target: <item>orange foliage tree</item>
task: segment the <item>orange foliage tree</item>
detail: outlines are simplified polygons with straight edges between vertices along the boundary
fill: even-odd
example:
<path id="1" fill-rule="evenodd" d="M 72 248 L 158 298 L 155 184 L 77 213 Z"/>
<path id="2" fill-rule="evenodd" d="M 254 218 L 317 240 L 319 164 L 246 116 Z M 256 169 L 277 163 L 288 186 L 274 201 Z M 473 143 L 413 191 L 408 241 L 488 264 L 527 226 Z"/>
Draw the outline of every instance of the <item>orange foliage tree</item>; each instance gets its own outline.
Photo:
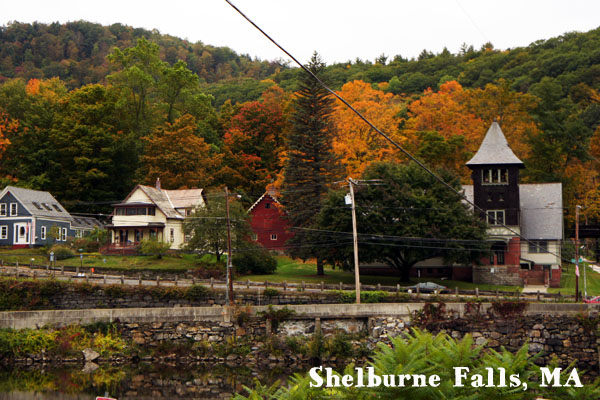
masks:
<path id="1" fill-rule="evenodd" d="M 468 110 L 465 104 L 466 92 L 457 81 L 448 81 L 441 85 L 437 93 L 428 88 L 421 97 L 408 105 L 408 117 L 405 122 L 403 132 L 409 148 L 426 162 L 437 167 L 444 167 L 451 170 L 465 178 L 469 176 L 469 172 L 464 165 L 469 158 L 478 148 L 487 129 L 486 122 Z M 440 143 L 438 147 L 444 146 L 445 151 L 432 151 L 436 141 Z"/>
<path id="2" fill-rule="evenodd" d="M 10 143 L 10 140 L 6 136 L 7 133 L 14 133 L 18 128 L 18 122 L 10 120 L 8 114 L 0 110 L 0 161 L 2 158 L 2 156 L 7 147 Z"/>
<path id="3" fill-rule="evenodd" d="M 387 141 L 371 128 L 346 106 L 337 100 L 332 116 L 336 126 L 336 134 L 333 144 L 333 149 L 345 167 L 347 176 L 359 177 L 370 163 L 377 161 L 392 160 L 396 158 L 397 152 Z M 345 84 L 338 93 L 377 127 L 398 142 L 402 144 L 402 138 L 399 134 L 398 127 L 399 120 L 398 115 L 403 105 L 400 97 L 385 93 L 379 90 L 373 89 L 370 84 L 362 81 L 354 81 Z"/>
<path id="4" fill-rule="evenodd" d="M 143 138 L 145 145 L 145 152 L 141 159 L 141 174 L 145 183 L 152 184 L 159 176 L 164 187 L 169 189 L 203 187 L 210 186 L 213 181 L 213 175 L 218 168 L 222 159 L 220 155 L 212 154 L 210 146 L 200 137 L 195 132 L 197 127 L 195 118 L 186 113 L 172 124 L 167 122 L 164 126 L 160 127 L 150 136 Z"/>

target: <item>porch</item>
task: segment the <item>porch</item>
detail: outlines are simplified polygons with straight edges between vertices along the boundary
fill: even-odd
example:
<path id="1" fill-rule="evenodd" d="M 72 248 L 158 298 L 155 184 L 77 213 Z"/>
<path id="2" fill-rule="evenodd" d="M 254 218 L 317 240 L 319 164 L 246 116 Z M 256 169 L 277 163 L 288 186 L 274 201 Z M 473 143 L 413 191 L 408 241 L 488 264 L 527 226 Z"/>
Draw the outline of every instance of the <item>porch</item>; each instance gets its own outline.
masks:
<path id="1" fill-rule="evenodd" d="M 154 238 L 159 241 L 164 241 L 164 233 L 165 223 L 151 223 L 153 224 L 141 225 L 107 225 L 106 227 L 110 236 L 110 243 L 100 250 L 106 254 L 136 254 L 141 241 Z"/>

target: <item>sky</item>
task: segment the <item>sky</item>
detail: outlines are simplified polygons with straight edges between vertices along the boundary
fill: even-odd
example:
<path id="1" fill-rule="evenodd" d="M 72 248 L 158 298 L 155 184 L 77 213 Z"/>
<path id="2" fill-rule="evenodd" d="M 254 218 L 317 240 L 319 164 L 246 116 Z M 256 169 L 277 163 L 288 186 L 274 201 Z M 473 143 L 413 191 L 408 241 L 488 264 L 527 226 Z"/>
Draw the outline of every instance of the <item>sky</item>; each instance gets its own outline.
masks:
<path id="1" fill-rule="evenodd" d="M 504 49 L 527 45 L 537 40 L 550 38 L 572 31 L 584 32 L 600 26 L 600 1 L 592 0 L 390 0 L 230 0 L 301 62 L 307 62 L 314 50 L 318 51 L 327 63 L 342 62 L 358 58 L 371 61 L 383 54 L 391 59 L 397 55 L 407 58 L 417 57 L 424 48 L 437 54 L 445 47 L 454 54 L 459 51 L 462 42 L 477 48 L 489 41 L 497 48 Z M 216 46 L 227 46 L 239 53 L 266 60 L 289 59 L 246 21 L 224 0 L 167 1 L 109 0 L 98 1 L 72 0 L 0 0 L 0 24 L 5 25 L 12 21 L 49 23 L 85 20 L 106 25 L 116 23 L 157 30 L 163 33 Z"/>

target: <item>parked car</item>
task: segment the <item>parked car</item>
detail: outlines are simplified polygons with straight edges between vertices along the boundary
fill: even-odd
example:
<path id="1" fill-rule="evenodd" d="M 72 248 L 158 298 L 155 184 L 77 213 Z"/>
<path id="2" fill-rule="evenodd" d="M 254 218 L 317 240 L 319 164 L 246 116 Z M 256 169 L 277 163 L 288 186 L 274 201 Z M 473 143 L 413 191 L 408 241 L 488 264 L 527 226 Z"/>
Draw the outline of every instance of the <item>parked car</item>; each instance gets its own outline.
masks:
<path id="1" fill-rule="evenodd" d="M 592 298 L 584 300 L 585 303 L 591 303 L 593 304 L 600 303 L 600 296 L 597 296 Z"/>

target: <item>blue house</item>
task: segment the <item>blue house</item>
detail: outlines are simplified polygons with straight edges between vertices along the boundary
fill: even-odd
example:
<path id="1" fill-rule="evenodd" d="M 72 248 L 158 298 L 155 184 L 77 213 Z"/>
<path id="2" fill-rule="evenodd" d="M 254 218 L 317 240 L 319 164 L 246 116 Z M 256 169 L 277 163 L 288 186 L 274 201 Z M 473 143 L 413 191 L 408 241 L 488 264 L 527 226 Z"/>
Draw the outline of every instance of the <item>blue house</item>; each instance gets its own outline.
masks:
<path id="1" fill-rule="evenodd" d="M 50 234 L 52 228 L 58 229 L 56 243 L 66 242 L 68 237 L 80 237 L 100 224 L 93 218 L 72 217 L 63 206 L 48 192 L 27 189 L 11 186 L 7 186 L 0 194 L 0 246 L 25 247 L 40 246 L 52 244 L 53 240 Z"/>

